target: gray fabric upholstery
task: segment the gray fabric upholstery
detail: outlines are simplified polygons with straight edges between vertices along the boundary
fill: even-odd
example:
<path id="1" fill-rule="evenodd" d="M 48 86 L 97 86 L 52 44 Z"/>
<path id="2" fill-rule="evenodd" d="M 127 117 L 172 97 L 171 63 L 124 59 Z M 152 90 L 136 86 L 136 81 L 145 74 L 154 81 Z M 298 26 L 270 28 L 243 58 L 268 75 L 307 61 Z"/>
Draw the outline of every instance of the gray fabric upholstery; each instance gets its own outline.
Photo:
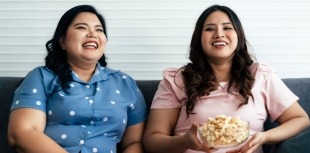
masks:
<path id="1" fill-rule="evenodd" d="M 8 144 L 7 139 L 7 130 L 8 120 L 12 98 L 14 91 L 17 86 L 23 78 L 21 77 L 0 77 L 0 153 L 15 153 Z M 308 145 L 310 141 L 310 128 L 307 128 L 305 131 L 295 137 L 281 143 L 272 148 L 273 152 L 278 153 L 303 153 L 310 152 L 310 145 Z M 310 78 L 290 78 L 286 79 L 283 79 L 284 83 L 300 98 L 299 102 L 302 107 L 307 111 L 308 115 L 310 114 Z M 148 108 L 150 107 L 154 95 L 157 89 L 160 80 L 137 80 L 137 84 L 142 92 L 145 98 Z M 270 122 L 268 120 L 265 124 L 265 128 L 268 129 L 277 125 Z M 269 152 L 270 146 L 264 146 L 265 152 Z"/>

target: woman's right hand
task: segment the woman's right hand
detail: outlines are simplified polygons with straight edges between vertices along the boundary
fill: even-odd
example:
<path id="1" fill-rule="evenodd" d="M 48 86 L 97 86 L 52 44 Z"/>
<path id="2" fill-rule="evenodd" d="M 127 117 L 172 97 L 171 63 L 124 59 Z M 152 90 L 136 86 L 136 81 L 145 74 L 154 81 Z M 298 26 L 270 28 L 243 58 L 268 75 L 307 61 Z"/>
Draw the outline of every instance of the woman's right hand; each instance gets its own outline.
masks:
<path id="1" fill-rule="evenodd" d="M 183 139 L 186 147 L 189 149 L 199 151 L 203 151 L 207 153 L 211 153 L 217 151 L 217 150 L 218 149 L 212 148 L 206 144 L 200 141 L 197 136 L 198 132 L 197 134 L 198 129 L 198 125 L 195 121 L 187 133 L 183 135 Z"/>

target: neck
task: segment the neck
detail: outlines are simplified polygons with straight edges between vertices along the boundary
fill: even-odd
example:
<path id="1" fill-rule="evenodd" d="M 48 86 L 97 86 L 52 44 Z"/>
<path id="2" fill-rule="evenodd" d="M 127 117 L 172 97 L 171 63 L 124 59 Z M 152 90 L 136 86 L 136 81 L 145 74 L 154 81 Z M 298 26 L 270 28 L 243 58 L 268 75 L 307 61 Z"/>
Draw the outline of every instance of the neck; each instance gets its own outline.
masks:
<path id="1" fill-rule="evenodd" d="M 219 64 L 210 63 L 210 64 L 215 75 L 217 79 L 217 82 L 228 82 L 230 80 L 231 74 L 231 69 L 232 65 L 231 63 Z"/>
<path id="2" fill-rule="evenodd" d="M 86 82 L 88 82 L 91 78 L 93 75 L 96 68 L 96 65 L 83 66 L 77 65 L 73 63 L 69 63 L 72 70 L 78 75 L 80 79 Z"/>

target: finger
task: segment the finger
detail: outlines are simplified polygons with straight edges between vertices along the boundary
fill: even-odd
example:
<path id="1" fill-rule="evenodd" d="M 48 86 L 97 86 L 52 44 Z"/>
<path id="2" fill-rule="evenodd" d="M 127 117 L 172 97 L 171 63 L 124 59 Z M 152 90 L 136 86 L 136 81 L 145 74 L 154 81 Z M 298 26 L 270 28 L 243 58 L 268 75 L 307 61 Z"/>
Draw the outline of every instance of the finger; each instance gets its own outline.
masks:
<path id="1" fill-rule="evenodd" d="M 208 153 L 212 153 L 218 151 L 218 149 L 212 148 L 208 148 L 210 149 L 206 149 L 200 150 L 205 152 Z"/>
<path id="2" fill-rule="evenodd" d="M 258 141 L 254 138 L 257 136 L 253 135 L 248 141 L 248 146 L 250 147 L 257 143 L 256 141 Z"/>
<path id="3" fill-rule="evenodd" d="M 191 127 L 191 129 L 195 130 L 196 132 L 198 128 L 198 126 L 197 122 L 194 122 Z"/>
<path id="4" fill-rule="evenodd" d="M 247 153 L 252 153 L 261 145 L 257 144 L 256 145 L 252 145 L 254 146 L 247 148 L 249 149 L 242 150 L 241 148 L 242 152 Z"/>
<path id="5" fill-rule="evenodd" d="M 237 149 L 230 150 L 225 153 L 237 153 L 241 152 L 241 148 L 237 148 Z"/>
<path id="6" fill-rule="evenodd" d="M 211 153 L 215 152 L 219 149 L 211 148 L 211 150 L 210 148 L 208 152 Z"/>

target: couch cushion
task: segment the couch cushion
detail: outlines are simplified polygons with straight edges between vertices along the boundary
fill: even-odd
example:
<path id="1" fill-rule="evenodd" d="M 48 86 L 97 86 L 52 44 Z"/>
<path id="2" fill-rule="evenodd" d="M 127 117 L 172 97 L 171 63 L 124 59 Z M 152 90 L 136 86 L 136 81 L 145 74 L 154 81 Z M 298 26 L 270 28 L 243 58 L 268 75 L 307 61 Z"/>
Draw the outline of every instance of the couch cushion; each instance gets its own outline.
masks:
<path id="1" fill-rule="evenodd" d="M 145 99 L 147 106 L 149 112 L 149 109 L 151 105 L 152 101 L 156 91 L 157 91 L 158 87 L 160 81 L 158 80 L 146 80 L 148 81 L 144 80 L 145 81 L 141 80 L 136 80 L 137 84 L 141 91 Z"/>
<path id="2" fill-rule="evenodd" d="M 11 103 L 14 91 L 17 86 L 17 84 L 23 79 L 20 77 L 1 77 L 0 84 L 0 116 L 1 114 L 0 121 L 0 146 L 1 146 L 0 151 L 2 153 L 14 153 L 14 152 L 11 147 L 10 149 L 8 142 L 7 141 L 7 134 L 8 120 L 10 112 Z"/>

